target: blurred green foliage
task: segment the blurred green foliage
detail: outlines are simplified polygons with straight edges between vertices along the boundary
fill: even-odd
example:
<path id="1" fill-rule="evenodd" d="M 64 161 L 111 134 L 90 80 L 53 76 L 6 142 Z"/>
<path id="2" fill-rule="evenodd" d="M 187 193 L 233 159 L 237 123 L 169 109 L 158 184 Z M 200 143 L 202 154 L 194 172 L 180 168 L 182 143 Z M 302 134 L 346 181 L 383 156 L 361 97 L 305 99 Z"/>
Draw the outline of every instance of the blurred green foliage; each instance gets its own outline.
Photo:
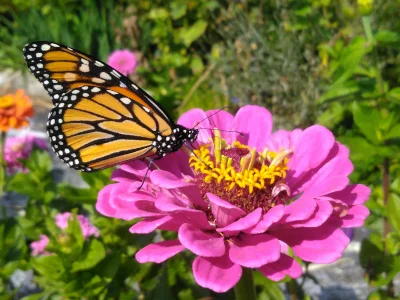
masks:
<path id="1" fill-rule="evenodd" d="M 372 195 L 367 204 L 371 212 L 366 224 L 372 235 L 361 243 L 360 262 L 369 284 L 377 290 L 370 295 L 370 299 L 394 299 L 392 279 L 400 272 L 400 161 L 400 24 L 398 20 L 399 0 L 374 0 L 372 6 L 359 8 L 356 0 L 277 0 L 219 1 L 198 0 L 145 1 L 133 0 L 107 1 L 34 1 L 6 0 L 0 7 L 0 67 L 27 71 L 20 51 L 24 44 L 36 40 L 50 40 L 71 46 L 105 60 L 111 51 L 121 48 L 133 49 L 139 58 L 139 69 L 132 78 L 152 94 L 174 117 L 191 108 L 198 107 L 205 109 L 220 108 L 229 103 L 232 112 L 244 104 L 260 104 L 273 112 L 275 127 L 291 129 L 319 123 L 331 129 L 341 142 L 348 146 L 355 169 L 351 180 L 366 184 L 372 188 Z M 17 222 L 1 221 L 0 226 L 0 246 L 15 242 L 15 257 L 5 250 L 0 252 L 0 262 L 6 266 L 0 273 L 0 293 L 5 290 L 6 278 L 17 268 L 34 268 L 40 276 L 38 281 L 44 289 L 42 296 L 50 298 L 55 295 L 74 298 L 78 293 L 87 297 L 138 297 L 142 295 L 156 299 L 163 295 L 173 295 L 181 300 L 210 296 L 210 292 L 196 286 L 188 269 L 191 264 L 175 258 L 160 266 L 151 265 L 139 266 L 132 258 L 133 253 L 147 242 L 127 234 L 130 223 L 98 217 L 93 208 L 98 190 L 108 182 L 109 172 L 82 176 L 88 186 L 81 189 L 64 184 L 55 184 L 51 179 L 51 162 L 45 153 L 35 152 L 27 164 L 31 172 L 14 176 L 8 183 L 8 189 L 27 195 L 29 199 L 25 217 L 18 217 Z M 57 263 L 50 259 L 31 259 L 21 239 L 35 240 L 43 231 L 50 235 L 53 246 L 57 240 L 52 221 L 56 212 L 71 210 L 89 215 L 101 232 L 100 240 L 80 241 L 78 229 L 69 233 L 72 241 L 80 246 L 67 253 L 56 247 Z M 256 278 L 257 291 L 262 299 L 284 299 L 282 291 L 264 278 Z M 295 291 L 298 299 L 307 299 L 295 281 L 284 282 Z M 232 297 L 229 293 L 218 297 Z"/>

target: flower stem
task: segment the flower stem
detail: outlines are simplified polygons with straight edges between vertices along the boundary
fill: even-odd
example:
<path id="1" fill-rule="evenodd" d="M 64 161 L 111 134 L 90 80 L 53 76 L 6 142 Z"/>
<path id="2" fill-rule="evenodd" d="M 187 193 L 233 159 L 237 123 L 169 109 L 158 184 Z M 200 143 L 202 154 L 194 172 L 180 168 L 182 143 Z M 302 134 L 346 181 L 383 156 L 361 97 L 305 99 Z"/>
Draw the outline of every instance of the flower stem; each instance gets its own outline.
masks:
<path id="1" fill-rule="evenodd" d="M 242 271 L 242 276 L 241 278 L 234 288 L 236 299 L 237 300 L 255 300 L 257 299 L 256 294 L 254 283 L 253 274 L 253 270 L 251 269 L 246 268 L 242 268 L 243 272 Z"/>

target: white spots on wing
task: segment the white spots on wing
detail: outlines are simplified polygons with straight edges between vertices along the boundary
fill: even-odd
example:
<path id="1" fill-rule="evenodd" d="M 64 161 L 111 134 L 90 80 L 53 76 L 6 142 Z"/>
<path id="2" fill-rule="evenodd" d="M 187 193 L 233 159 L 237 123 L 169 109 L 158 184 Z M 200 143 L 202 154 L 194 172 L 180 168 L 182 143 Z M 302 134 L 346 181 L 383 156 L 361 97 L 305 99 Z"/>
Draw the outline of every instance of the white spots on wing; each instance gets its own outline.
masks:
<path id="1" fill-rule="evenodd" d="M 54 43 L 49 44 L 54 47 L 60 47 L 60 46 Z"/>
<path id="2" fill-rule="evenodd" d="M 59 103 L 58 106 L 59 107 L 61 108 L 65 106 L 65 104 L 63 103 Z M 71 98 L 72 100 L 72 97 Z"/>
<path id="3" fill-rule="evenodd" d="M 29 51 L 34 51 L 36 49 L 34 48 L 29 48 Z"/>
<path id="4" fill-rule="evenodd" d="M 68 154 L 70 153 L 70 151 L 67 147 L 67 149 L 65 149 L 65 153 Z"/>
<path id="5" fill-rule="evenodd" d="M 162 139 L 162 138 L 159 134 L 157 137 L 158 142 L 159 141 L 163 140 Z"/>
<path id="6" fill-rule="evenodd" d="M 120 87 L 126 88 L 127 86 L 122 82 L 120 82 Z"/>
<path id="7" fill-rule="evenodd" d="M 114 70 L 110 73 L 113 75 L 118 78 L 122 77 L 121 76 L 116 70 Z"/>
<path id="8" fill-rule="evenodd" d="M 145 111 L 149 113 L 150 111 L 147 107 L 143 106 L 142 106 Z"/>
<path id="9" fill-rule="evenodd" d="M 116 92 L 111 90 L 107 90 L 107 92 L 113 95 L 119 94 Z"/>
<path id="10" fill-rule="evenodd" d="M 101 72 L 100 75 L 100 77 L 104 79 L 109 80 L 111 79 L 111 76 L 107 73 L 105 72 Z"/>
<path id="11" fill-rule="evenodd" d="M 72 94 L 77 94 L 81 92 L 78 90 L 74 90 L 73 89 Z"/>
<path id="12" fill-rule="evenodd" d="M 136 84 L 131 83 L 131 85 L 134 89 L 138 90 L 138 86 L 134 85 Z"/>
<path id="13" fill-rule="evenodd" d="M 30 67 L 31 70 L 35 70 L 35 67 L 33 66 Z"/>
<path id="14" fill-rule="evenodd" d="M 79 69 L 81 72 L 85 72 L 86 73 L 90 71 L 90 69 L 88 65 L 82 64 L 84 65 L 81 65 Z"/>
<path id="15" fill-rule="evenodd" d="M 63 89 L 62 85 L 54 85 L 54 89 L 58 90 L 62 90 Z"/>
<path id="16" fill-rule="evenodd" d="M 42 63 L 38 63 L 37 66 L 39 68 L 43 68 L 43 64 Z"/>
<path id="17" fill-rule="evenodd" d="M 77 75 L 76 73 L 74 73 L 68 72 L 64 74 L 64 77 L 65 81 L 74 81 L 76 79 Z"/>
<path id="18" fill-rule="evenodd" d="M 42 52 L 43 51 L 46 51 L 50 50 L 51 46 L 50 48 L 50 45 L 46 44 L 43 44 L 41 47 Z"/>
<path id="19" fill-rule="evenodd" d="M 62 119 L 58 119 L 58 123 L 61 124 L 63 123 L 63 120 Z"/>
<path id="20" fill-rule="evenodd" d="M 95 87 L 90 90 L 95 93 L 96 93 L 100 91 L 101 90 L 97 87 Z"/>
<path id="21" fill-rule="evenodd" d="M 73 101 L 75 101 L 77 98 L 77 96 L 75 95 L 73 95 L 69 98 Z"/>
<path id="22" fill-rule="evenodd" d="M 44 74 L 45 79 L 46 78 L 49 78 L 49 74 Z"/>
<path id="23" fill-rule="evenodd" d="M 81 58 L 82 63 L 86 65 L 90 64 L 88 63 L 90 62 L 85 59 Z"/>
<path id="24" fill-rule="evenodd" d="M 25 56 L 28 58 L 26 59 L 31 59 L 33 57 L 30 55 Z"/>
<path id="25" fill-rule="evenodd" d="M 64 154 L 62 150 L 61 150 L 57 153 L 62 156 Z"/>
<path id="26" fill-rule="evenodd" d="M 48 92 L 52 93 L 53 91 L 53 89 L 49 88 L 48 88 Z"/>
<path id="27" fill-rule="evenodd" d="M 86 90 L 90 87 L 87 86 L 84 86 L 83 85 L 82 90 Z"/>
<path id="28" fill-rule="evenodd" d="M 36 57 L 39 58 L 43 56 L 43 53 L 36 53 Z"/>
<path id="29" fill-rule="evenodd" d="M 98 61 L 95 61 L 95 65 L 99 67 L 103 67 L 104 65 L 104 64 Z"/>
<path id="30" fill-rule="evenodd" d="M 55 100 L 59 99 L 60 96 L 58 94 L 54 94 L 56 95 L 53 95 L 53 97 Z"/>
<path id="31" fill-rule="evenodd" d="M 50 122 L 50 125 L 54 125 L 55 124 L 55 120 L 53 118 Z"/>
<path id="32" fill-rule="evenodd" d="M 96 83 L 103 83 L 106 81 L 100 78 L 95 77 L 91 79 L 93 80 L 92 81 Z"/>
<path id="33" fill-rule="evenodd" d="M 77 159 L 75 159 L 74 163 L 77 165 L 79 165 L 79 160 Z"/>
<path id="34" fill-rule="evenodd" d="M 130 99 L 126 97 L 122 97 L 120 100 L 125 104 L 127 104 L 127 105 L 131 103 L 131 100 Z"/>
<path id="35" fill-rule="evenodd" d="M 89 94 L 87 93 L 83 93 L 83 97 L 89 97 Z"/>

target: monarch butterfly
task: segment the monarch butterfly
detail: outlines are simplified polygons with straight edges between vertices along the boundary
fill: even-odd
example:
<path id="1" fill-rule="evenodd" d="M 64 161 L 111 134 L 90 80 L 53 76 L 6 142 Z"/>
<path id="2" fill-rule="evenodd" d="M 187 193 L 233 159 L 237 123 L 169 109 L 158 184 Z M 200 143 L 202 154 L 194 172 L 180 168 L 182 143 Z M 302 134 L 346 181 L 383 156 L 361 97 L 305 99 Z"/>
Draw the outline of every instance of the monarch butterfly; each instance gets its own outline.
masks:
<path id="1" fill-rule="evenodd" d="M 108 168 L 130 160 L 151 157 L 158 159 L 169 153 L 178 151 L 186 141 L 192 143 L 197 139 L 198 130 L 186 128 L 175 123 L 162 107 L 149 95 L 134 83 L 111 67 L 89 55 L 66 46 L 50 42 L 39 41 L 28 44 L 23 49 L 25 59 L 30 70 L 51 96 L 54 106 L 48 116 L 47 131 L 53 150 L 62 161 L 75 169 L 88 172 Z"/>

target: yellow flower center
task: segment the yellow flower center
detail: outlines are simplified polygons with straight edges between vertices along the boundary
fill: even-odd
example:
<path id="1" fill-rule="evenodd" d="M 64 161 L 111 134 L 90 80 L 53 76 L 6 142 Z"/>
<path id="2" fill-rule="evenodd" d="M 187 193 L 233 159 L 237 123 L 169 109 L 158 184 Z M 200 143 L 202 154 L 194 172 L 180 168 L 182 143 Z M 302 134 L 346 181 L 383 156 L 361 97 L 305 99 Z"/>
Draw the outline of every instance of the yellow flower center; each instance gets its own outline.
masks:
<path id="1" fill-rule="evenodd" d="M 5 96 L 1 98 L 0 99 L 0 108 L 6 108 L 14 104 L 14 97 L 9 95 L 8 95 L 6 96 Z"/>
<path id="2" fill-rule="evenodd" d="M 267 210 L 275 205 L 286 201 L 290 192 L 284 181 L 288 169 L 289 155 L 293 152 L 290 150 L 283 150 L 276 152 L 266 149 L 260 153 L 253 149 L 236 141 L 232 145 L 227 145 L 226 141 L 222 139 L 218 130 L 215 130 L 215 139 L 208 144 L 204 144 L 194 151 L 194 155 L 189 158 L 189 162 L 196 175 L 196 179 L 203 194 L 210 192 L 248 211 L 261 207 L 265 210 Z"/>

